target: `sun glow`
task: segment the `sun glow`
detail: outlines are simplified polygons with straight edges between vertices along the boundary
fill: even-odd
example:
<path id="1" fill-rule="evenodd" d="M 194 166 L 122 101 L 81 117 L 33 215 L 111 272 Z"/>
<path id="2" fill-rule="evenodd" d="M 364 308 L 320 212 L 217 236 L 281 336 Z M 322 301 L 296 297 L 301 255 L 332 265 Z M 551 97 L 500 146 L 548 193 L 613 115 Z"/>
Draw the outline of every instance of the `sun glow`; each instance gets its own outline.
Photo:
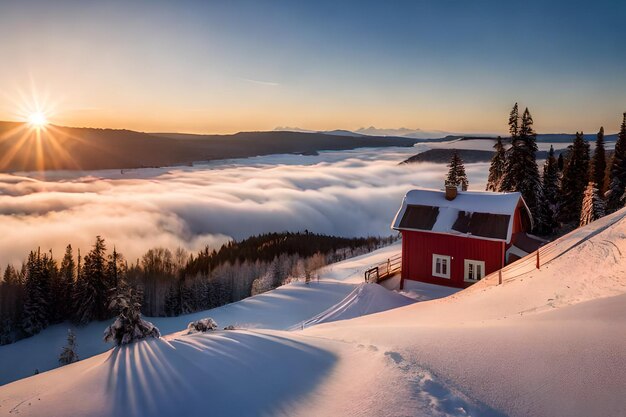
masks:
<path id="1" fill-rule="evenodd" d="M 4 149 L 0 154 L 0 170 L 19 170 L 27 166 L 32 168 L 34 160 L 37 171 L 43 173 L 47 170 L 54 170 L 63 167 L 72 166 L 79 170 L 81 168 L 67 149 L 68 144 L 85 141 L 66 129 L 51 124 L 49 118 L 56 119 L 58 112 L 58 102 L 52 102 L 48 99 L 48 95 L 39 93 L 33 84 L 30 95 L 18 89 L 13 99 L 14 103 L 14 114 L 13 118 L 16 122 L 11 129 L 0 130 L 0 149 Z"/>
<path id="2" fill-rule="evenodd" d="M 44 127 L 44 126 L 48 124 L 48 123 L 47 119 L 44 113 L 39 111 L 37 112 L 31 113 L 28 117 L 28 123 L 32 126 L 38 128 Z"/>

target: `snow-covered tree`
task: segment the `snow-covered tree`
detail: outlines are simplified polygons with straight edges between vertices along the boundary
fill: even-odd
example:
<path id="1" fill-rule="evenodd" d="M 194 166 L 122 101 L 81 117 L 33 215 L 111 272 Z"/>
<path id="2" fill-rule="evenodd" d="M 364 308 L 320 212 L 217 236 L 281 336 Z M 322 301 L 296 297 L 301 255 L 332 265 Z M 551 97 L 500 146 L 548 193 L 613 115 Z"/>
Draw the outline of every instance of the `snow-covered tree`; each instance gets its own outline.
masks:
<path id="1" fill-rule="evenodd" d="M 272 262 L 268 267 L 267 271 L 253 281 L 251 289 L 251 294 L 252 296 L 260 294 L 268 291 L 272 289 L 276 270 L 275 266 Z"/>
<path id="2" fill-rule="evenodd" d="M 579 220 L 581 211 L 583 197 L 589 180 L 589 172 L 590 152 L 589 145 L 585 140 L 582 132 L 577 132 L 573 143 L 570 147 L 561 182 L 561 203 L 559 216 L 561 221 L 565 223 L 574 222 Z"/>
<path id="3" fill-rule="evenodd" d="M 160 334 L 158 328 L 151 323 L 141 318 L 141 304 L 142 294 L 129 286 L 125 282 L 121 281 L 118 287 L 118 290 L 109 307 L 113 311 L 117 311 L 118 315 L 114 323 L 107 327 L 104 333 L 104 342 L 113 342 L 118 346 L 128 344 L 135 341 L 150 337 L 159 338 Z"/>
<path id="4" fill-rule="evenodd" d="M 543 170 L 542 184 L 543 190 L 543 209 L 544 221 L 542 233 L 549 234 L 553 232 L 558 226 L 558 211 L 560 195 L 559 188 L 559 183 L 560 179 L 559 175 L 558 162 L 554 155 L 554 150 L 551 145 Z"/>
<path id="5" fill-rule="evenodd" d="M 495 152 L 492 158 L 487 182 L 486 190 L 495 192 L 500 191 L 500 184 L 506 165 L 506 152 L 503 144 L 502 143 L 501 137 L 498 137 L 495 145 L 494 146 Z"/>
<path id="6" fill-rule="evenodd" d="M 590 167 L 590 180 L 594 182 L 599 191 L 601 196 L 603 196 L 606 190 L 605 182 L 606 168 L 606 155 L 604 141 L 604 128 L 601 127 L 596 137 L 595 148 Z"/>
<path id="7" fill-rule="evenodd" d="M 467 190 L 468 186 L 468 181 L 463 161 L 456 150 L 454 150 L 452 155 L 451 160 L 448 166 L 449 170 L 445 181 L 446 185 L 460 186 L 463 190 Z"/>
<path id="8" fill-rule="evenodd" d="M 580 226 L 583 226 L 592 222 L 604 216 L 605 214 L 605 202 L 595 185 L 594 182 L 590 181 L 585 189 L 580 216 Z"/>
<path id="9" fill-rule="evenodd" d="M 67 341 L 67 345 L 62 348 L 62 351 L 59 357 L 59 363 L 62 365 L 66 365 L 70 364 L 79 360 L 78 353 L 77 355 L 76 349 L 78 345 L 76 341 L 76 337 L 72 330 L 68 328 Z"/>
<path id="10" fill-rule="evenodd" d="M 605 195 L 607 200 L 607 209 L 610 213 L 623 207 L 622 198 L 626 189 L 626 113 L 623 114 L 623 119 L 613 155 L 611 159 L 610 168 L 608 189 Z"/>

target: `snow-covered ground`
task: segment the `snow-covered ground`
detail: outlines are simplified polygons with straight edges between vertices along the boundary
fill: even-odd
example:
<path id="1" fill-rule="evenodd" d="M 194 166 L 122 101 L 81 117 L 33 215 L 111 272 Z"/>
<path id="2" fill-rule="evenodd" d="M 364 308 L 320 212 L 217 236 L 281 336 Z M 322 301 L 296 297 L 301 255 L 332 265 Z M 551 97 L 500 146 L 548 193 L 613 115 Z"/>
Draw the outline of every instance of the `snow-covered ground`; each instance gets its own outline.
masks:
<path id="1" fill-rule="evenodd" d="M 352 319 L 322 323 L 294 331 L 256 329 L 212 332 L 208 334 L 174 335 L 113 350 L 58 369 L 0 387 L 0 414 L 79 416 L 84 415 L 227 415 L 334 416 L 338 415 L 387 416 L 620 416 L 626 414 L 626 288 L 626 269 L 621 255 L 626 251 L 626 209 L 572 233 L 551 246 L 542 267 L 509 274 L 503 285 L 497 285 L 497 276 L 489 277 L 468 289 L 442 299 L 416 303 Z M 328 285 L 355 285 L 328 281 Z"/>
<path id="2" fill-rule="evenodd" d="M 206 317 L 213 317 L 221 327 L 232 325 L 238 328 L 284 330 L 302 327 L 304 323 L 314 320 L 318 322 L 340 320 L 381 311 L 412 303 L 410 299 L 374 286 L 360 287 L 364 280 L 363 273 L 368 267 L 399 253 L 401 246 L 397 243 L 367 254 L 330 265 L 320 271 L 320 280 L 309 283 L 296 282 L 266 293 L 214 309 L 177 317 L 148 317 L 165 335 L 183 331 L 189 322 Z M 33 375 L 37 371 L 42 372 L 58 367 L 58 354 L 66 343 L 67 329 L 71 328 L 77 336 L 79 357 L 83 359 L 102 353 L 110 349 L 112 345 L 102 342 L 102 334 L 109 322 L 94 322 L 86 326 L 78 327 L 68 323 L 51 326 L 37 335 L 9 345 L 0 346 L 0 385 Z M 444 296 L 438 292 L 438 286 L 426 289 L 424 300 Z M 323 319 L 318 316 L 325 313 Z"/>
<path id="3" fill-rule="evenodd" d="M 302 331 L 252 330 L 221 331 L 208 334 L 176 335 L 116 349 L 77 363 L 0 387 L 0 413 L 33 415 L 200 415 L 209 412 L 219 415 L 282 415 L 299 416 L 364 415 L 525 416 L 529 415 L 580 416 L 617 416 L 626 413 L 626 353 L 626 276 L 621 254 L 626 250 L 626 214 L 624 210 L 570 234 L 551 246 L 551 253 L 540 270 L 528 269 L 497 286 L 497 277 L 489 277 L 473 287 L 439 300 L 414 303 L 375 314 L 322 324 L 323 318 L 348 311 L 341 302 Z M 384 289 L 355 291 L 355 285 L 328 280 L 301 289 L 316 292 L 315 285 L 346 286 L 348 297 L 367 301 Z M 362 273 L 352 259 L 327 270 L 348 282 Z M 254 302 L 249 308 L 256 312 L 264 303 Z M 387 248 L 370 256 L 375 259 L 391 249 Z"/>

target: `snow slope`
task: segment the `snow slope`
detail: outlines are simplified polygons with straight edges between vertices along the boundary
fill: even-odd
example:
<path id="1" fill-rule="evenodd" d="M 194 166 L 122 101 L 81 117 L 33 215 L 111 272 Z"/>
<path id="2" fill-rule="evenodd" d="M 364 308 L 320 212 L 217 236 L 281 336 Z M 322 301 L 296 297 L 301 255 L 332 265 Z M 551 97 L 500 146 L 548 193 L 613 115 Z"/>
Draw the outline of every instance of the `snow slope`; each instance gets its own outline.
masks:
<path id="1" fill-rule="evenodd" d="M 384 311 L 412 304 L 415 300 L 399 293 L 392 292 L 379 285 L 371 283 L 362 283 L 341 302 L 314 317 L 295 326 L 291 329 L 306 328 L 318 324 L 350 319 Z"/>
<path id="2" fill-rule="evenodd" d="M 312 317 L 341 301 L 354 290 L 355 285 L 335 282 L 314 282 L 309 285 L 302 283 L 293 283 L 263 294 L 210 310 L 177 317 L 152 317 L 146 318 L 158 326 L 163 335 L 180 331 L 187 328 L 189 322 L 206 317 L 213 317 L 221 327 L 231 325 L 247 328 L 286 329 Z M 66 343 L 67 329 L 72 328 L 77 336 L 79 358 L 84 359 L 109 350 L 112 346 L 102 341 L 102 337 L 105 327 L 111 323 L 107 322 L 93 322 L 86 326 L 80 327 L 67 323 L 51 326 L 35 336 L 4 346 L 0 346 L 0 385 L 32 375 L 36 368 L 41 372 L 58 367 L 58 356 L 62 348 Z"/>
<path id="3" fill-rule="evenodd" d="M 289 284 L 272 291 L 234 303 L 210 310 L 177 317 L 148 317 L 160 330 L 163 335 L 183 331 L 189 322 L 206 317 L 213 317 L 221 327 L 232 325 L 241 328 L 257 328 L 283 330 L 301 326 L 302 322 L 309 320 L 323 312 L 331 310 L 337 305 L 346 306 L 345 298 L 354 292 L 358 283 L 363 283 L 363 271 L 373 264 L 380 262 L 398 253 L 400 249 L 398 243 L 370 253 L 331 265 L 320 272 L 320 281 L 307 285 L 301 282 Z M 109 350 L 112 345 L 102 342 L 102 334 L 109 322 L 95 322 L 81 328 L 68 323 L 51 326 L 35 336 L 4 346 L 0 346 L 0 385 L 33 375 L 36 369 L 41 372 L 56 368 L 58 364 L 58 356 L 62 348 L 66 343 L 67 329 L 71 328 L 77 336 L 79 358 L 85 359 Z M 376 302 L 367 299 L 368 305 L 354 306 L 364 300 L 351 299 L 351 311 L 357 311 L 361 314 L 368 314 L 407 304 L 407 299 L 388 292 L 378 293 Z M 428 291 L 424 298 L 429 299 L 440 296 L 434 291 Z M 335 320 L 355 317 L 351 316 L 336 316 Z"/>
<path id="4" fill-rule="evenodd" d="M 185 336 L 177 335 L 116 349 L 72 365 L 0 387 L 0 414 L 83 416 L 87 415 L 189 415 L 366 416 L 626 416 L 626 273 L 622 256 L 626 251 L 626 209 L 572 233 L 545 249 L 542 269 L 534 269 L 528 259 L 510 267 L 501 286 L 495 274 L 470 288 L 442 299 L 418 303 L 352 319 L 317 324 L 301 331 L 247 330 Z"/>
<path id="5" fill-rule="evenodd" d="M 364 282 L 364 272 L 373 265 L 385 262 L 390 258 L 401 253 L 401 241 L 394 244 L 384 247 L 373 252 L 345 260 L 337 263 L 331 264 L 320 269 L 319 274 L 322 279 L 329 280 L 335 280 L 348 283 L 360 283 Z"/>

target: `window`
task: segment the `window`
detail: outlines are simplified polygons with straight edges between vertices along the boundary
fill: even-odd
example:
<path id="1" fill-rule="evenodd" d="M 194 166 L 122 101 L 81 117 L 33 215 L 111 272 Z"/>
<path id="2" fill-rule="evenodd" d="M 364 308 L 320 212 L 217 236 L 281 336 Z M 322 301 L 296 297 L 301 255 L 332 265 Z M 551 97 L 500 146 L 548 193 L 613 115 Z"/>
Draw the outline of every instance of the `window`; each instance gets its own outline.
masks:
<path id="1" fill-rule="evenodd" d="M 470 260 L 466 259 L 464 262 L 464 278 L 466 282 L 477 282 L 485 276 L 485 261 Z"/>
<path id="2" fill-rule="evenodd" d="M 448 256 L 433 254 L 432 275 L 436 277 L 446 278 L 450 279 L 450 256 Z"/>

